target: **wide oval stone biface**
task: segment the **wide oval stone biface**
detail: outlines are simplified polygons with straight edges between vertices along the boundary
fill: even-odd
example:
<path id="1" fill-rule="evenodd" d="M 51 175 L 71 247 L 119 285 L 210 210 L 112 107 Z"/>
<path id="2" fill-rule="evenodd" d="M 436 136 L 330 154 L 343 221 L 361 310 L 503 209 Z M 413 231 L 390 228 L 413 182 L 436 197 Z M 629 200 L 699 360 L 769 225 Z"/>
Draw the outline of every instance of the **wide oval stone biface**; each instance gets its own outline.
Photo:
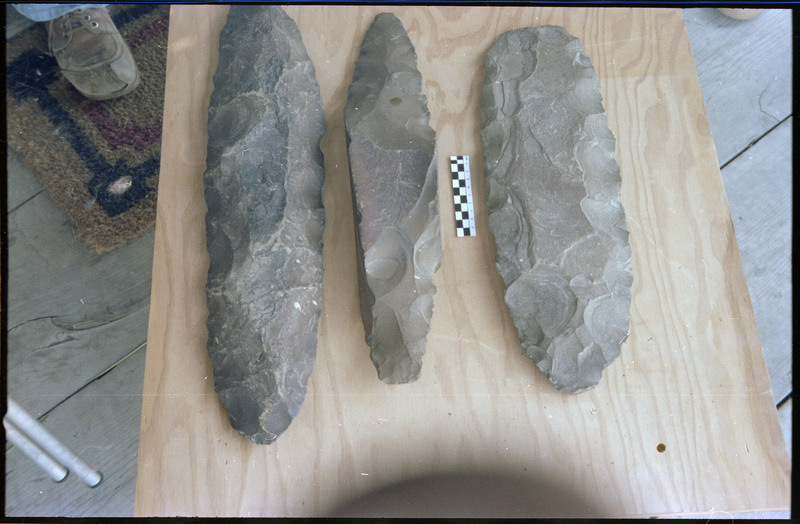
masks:
<path id="1" fill-rule="evenodd" d="M 441 251 L 433 129 L 429 125 L 429 114 L 413 47 L 401 23 L 393 14 L 378 14 L 364 37 L 345 108 L 345 119 L 355 218 L 360 307 L 372 360 L 382 381 L 389 383 L 405 383 L 419 378 L 432 312 L 434 291 L 433 276 L 441 262 Z"/>
<path id="2" fill-rule="evenodd" d="M 523 348 L 556 387 L 566 392 L 577 392 L 596 386 L 604 368 L 619 355 L 620 345 L 628 334 L 632 279 L 630 243 L 620 196 L 620 172 L 614 157 L 615 140 L 606 123 L 597 76 L 579 41 L 561 27 L 550 26 L 512 30 L 501 35 L 486 55 L 486 75 L 482 90 L 482 137 L 487 189 L 488 222 L 496 243 L 496 266 L 506 285 L 505 299 Z"/>
<path id="3" fill-rule="evenodd" d="M 209 110 L 207 170 L 204 174 L 207 236 L 210 265 L 206 289 L 208 304 L 208 350 L 213 368 L 215 388 L 236 431 L 257 443 L 272 443 L 298 414 L 315 361 L 318 323 L 321 311 L 322 257 L 324 218 L 321 196 L 324 175 L 323 160 L 319 145 L 325 130 L 320 94 L 313 67 L 294 22 L 278 7 L 232 6 L 220 37 L 220 53 Z"/>

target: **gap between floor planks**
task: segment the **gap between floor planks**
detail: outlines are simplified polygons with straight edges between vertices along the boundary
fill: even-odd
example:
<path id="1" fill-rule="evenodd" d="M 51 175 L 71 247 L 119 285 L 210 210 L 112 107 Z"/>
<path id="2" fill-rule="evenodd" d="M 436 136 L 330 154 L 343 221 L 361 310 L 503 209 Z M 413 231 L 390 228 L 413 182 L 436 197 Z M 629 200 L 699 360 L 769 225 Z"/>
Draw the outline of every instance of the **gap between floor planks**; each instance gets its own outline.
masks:
<path id="1" fill-rule="evenodd" d="M 139 422 L 141 414 L 141 386 L 144 374 L 145 351 L 140 350 L 64 402 L 62 406 L 49 415 L 43 425 L 83 460 L 103 474 L 103 481 L 95 489 L 87 486 L 72 472 L 63 483 L 55 483 L 16 448 L 6 453 L 6 516 L 66 517 L 102 516 L 107 517 L 132 516 L 138 451 Z"/>
<path id="2" fill-rule="evenodd" d="M 106 478 L 98 488 L 88 489 L 76 476 L 56 485 L 16 448 L 6 452 L 6 513 L 18 516 L 132 516 L 145 354 L 154 230 L 106 255 L 95 255 L 74 233 L 70 224 L 13 151 L 8 154 L 9 289 L 9 332 L 8 336 L 9 394 L 70 448 L 103 472 Z M 95 327 L 83 329 L 87 322 Z"/>
<path id="3" fill-rule="evenodd" d="M 87 248 L 64 215 L 41 189 L 32 173 L 23 167 L 16 155 L 11 153 L 8 162 L 9 207 L 14 210 L 8 213 L 8 332 L 8 393 L 35 417 L 47 412 L 86 384 L 100 372 L 112 366 L 147 339 L 147 331 L 154 234 L 153 230 L 107 254 L 98 255 Z"/>
<path id="4" fill-rule="evenodd" d="M 754 19 L 743 21 L 731 19 L 712 8 L 693 8 L 683 10 L 698 75 L 720 165 L 724 165 L 756 139 L 792 113 L 792 10 L 766 10 Z"/>

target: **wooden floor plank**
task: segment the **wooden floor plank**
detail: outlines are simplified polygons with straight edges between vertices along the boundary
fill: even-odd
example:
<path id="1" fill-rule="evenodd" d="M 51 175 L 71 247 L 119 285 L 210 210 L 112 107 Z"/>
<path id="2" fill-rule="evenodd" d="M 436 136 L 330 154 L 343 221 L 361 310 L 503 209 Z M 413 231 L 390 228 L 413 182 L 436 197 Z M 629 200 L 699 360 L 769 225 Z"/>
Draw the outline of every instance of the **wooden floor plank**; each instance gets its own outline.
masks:
<path id="1" fill-rule="evenodd" d="M 77 391 L 97 375 L 115 363 L 146 340 L 146 326 L 149 314 L 149 307 L 145 306 L 117 321 L 89 330 L 70 331 L 61 329 L 46 318 L 28 322 L 11 331 L 8 336 L 8 394 L 33 415 L 37 417 L 49 410 Z"/>
<path id="2" fill-rule="evenodd" d="M 791 156 L 792 120 L 789 119 L 729 164 L 723 171 L 723 179 L 763 349 L 776 403 L 792 392 L 792 309 L 791 258 L 792 160 Z"/>
<path id="3" fill-rule="evenodd" d="M 76 234 L 69 220 L 55 205 L 46 193 L 43 192 L 8 215 L 8 267 L 9 276 L 8 299 L 8 327 L 13 327 L 35 318 L 54 317 L 64 328 L 83 329 L 119 318 L 147 303 L 149 299 L 154 231 L 150 229 L 140 237 L 109 253 L 100 255 L 90 250 Z M 17 181 L 14 176 L 9 182 L 9 187 Z M 25 169 L 14 174 L 26 174 Z"/>
<path id="4" fill-rule="evenodd" d="M 7 152 L 7 172 L 8 176 L 7 189 L 7 210 L 9 214 L 38 194 L 44 190 L 36 179 L 28 173 L 25 173 L 26 170 L 19 155 L 8 147 Z"/>
<path id="5" fill-rule="evenodd" d="M 684 9 L 684 15 L 711 128 L 720 165 L 724 164 L 792 112 L 792 15 L 790 10 L 767 10 L 752 20 L 742 21 L 728 18 L 715 9 L 707 8 Z"/>
<path id="6" fill-rule="evenodd" d="M 75 234 L 71 224 L 45 192 L 40 192 L 8 214 L 8 393 L 36 416 L 53 407 L 99 373 L 146 340 L 154 233 L 153 229 L 114 251 L 100 256 L 90 250 Z M 31 173 L 9 157 L 9 197 L 17 194 L 20 202 L 39 187 Z"/>
<path id="7" fill-rule="evenodd" d="M 60 517 L 99 516 L 111 517 L 132 516 L 135 484 L 139 425 L 142 399 L 141 390 L 144 370 L 145 350 L 141 349 L 120 365 L 57 408 L 48 416 L 43 425 L 66 446 L 87 463 L 103 473 L 103 481 L 96 488 L 89 488 L 72 472 L 63 483 L 55 483 L 16 447 L 6 454 L 6 516 Z"/>

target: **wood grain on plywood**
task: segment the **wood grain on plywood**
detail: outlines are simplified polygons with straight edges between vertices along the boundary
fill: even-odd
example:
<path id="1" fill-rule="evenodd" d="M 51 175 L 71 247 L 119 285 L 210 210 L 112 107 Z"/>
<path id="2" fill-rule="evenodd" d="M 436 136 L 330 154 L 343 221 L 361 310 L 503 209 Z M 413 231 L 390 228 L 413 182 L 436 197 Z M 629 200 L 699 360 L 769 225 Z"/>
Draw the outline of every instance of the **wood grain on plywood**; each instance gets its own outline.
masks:
<path id="1" fill-rule="evenodd" d="M 344 148 L 342 109 L 359 44 L 378 7 L 291 7 L 286 10 L 297 22 L 320 81 L 328 131 L 322 143 L 326 163 L 323 310 L 318 336 L 318 358 L 303 408 L 288 430 L 272 446 L 257 446 L 235 434 L 214 392 L 206 344 L 204 204 L 202 186 L 206 136 L 206 112 L 225 7 L 174 6 L 171 19 L 162 164 L 135 510 L 138 515 L 324 515 L 346 500 L 398 480 L 433 472 L 476 470 L 546 476 L 595 497 L 607 515 L 626 515 L 789 507 L 789 468 L 686 32 L 679 10 L 392 7 L 414 43 L 437 139 L 440 173 L 446 173 L 449 154 L 471 154 L 479 237 L 456 239 L 449 198 L 441 199 L 443 258 L 422 377 L 414 384 L 389 386 L 378 381 L 369 357 L 358 315 L 347 160 Z M 610 127 L 615 136 L 635 264 L 631 330 L 618 361 L 608 368 L 599 387 L 577 396 L 559 393 L 522 353 L 502 297 L 502 284 L 493 267 L 493 248 L 487 231 L 479 137 L 479 110 L 483 55 L 499 34 L 516 27 L 558 24 L 580 38 L 598 73 Z M 440 193 L 447 195 L 447 177 L 440 177 Z"/>

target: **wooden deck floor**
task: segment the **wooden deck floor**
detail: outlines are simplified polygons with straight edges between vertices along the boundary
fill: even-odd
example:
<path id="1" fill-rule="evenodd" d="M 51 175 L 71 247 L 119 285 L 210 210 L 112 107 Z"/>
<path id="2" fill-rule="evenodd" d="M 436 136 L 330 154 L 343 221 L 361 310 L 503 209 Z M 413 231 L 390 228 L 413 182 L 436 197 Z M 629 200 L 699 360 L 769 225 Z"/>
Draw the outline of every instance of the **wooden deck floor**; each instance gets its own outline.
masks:
<path id="1" fill-rule="evenodd" d="M 8 283 L 8 393 L 85 460 L 104 472 L 104 482 L 91 490 L 73 476 L 56 485 L 15 448 L 6 450 L 5 514 L 11 516 L 132 516 L 133 506 L 154 235 L 153 231 L 102 257 L 89 251 L 13 151 L 8 154 L 8 269 L 5 276 Z M 790 256 L 792 171 L 791 166 L 791 12 L 768 11 L 752 21 L 737 21 L 725 17 L 713 9 L 687 9 L 685 17 L 738 240 L 774 394 L 787 444 L 791 447 L 791 303 Z M 788 512 L 750 515 L 788 517 Z"/>

